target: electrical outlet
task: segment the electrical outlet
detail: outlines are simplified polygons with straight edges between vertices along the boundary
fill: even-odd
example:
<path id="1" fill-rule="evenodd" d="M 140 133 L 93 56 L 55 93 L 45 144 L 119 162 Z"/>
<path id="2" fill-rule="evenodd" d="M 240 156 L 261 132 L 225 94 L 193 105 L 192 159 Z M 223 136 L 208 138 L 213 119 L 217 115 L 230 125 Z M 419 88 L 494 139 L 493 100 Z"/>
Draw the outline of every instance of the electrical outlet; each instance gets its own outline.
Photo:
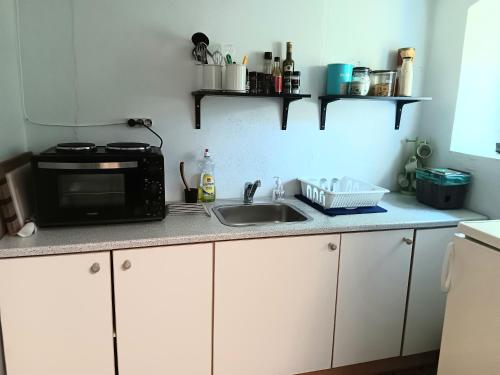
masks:
<path id="1" fill-rule="evenodd" d="M 144 127 L 142 126 L 150 128 L 152 127 L 152 120 L 147 118 L 137 118 L 135 119 L 129 119 L 127 124 L 131 127 L 138 127 L 136 126 Z"/>

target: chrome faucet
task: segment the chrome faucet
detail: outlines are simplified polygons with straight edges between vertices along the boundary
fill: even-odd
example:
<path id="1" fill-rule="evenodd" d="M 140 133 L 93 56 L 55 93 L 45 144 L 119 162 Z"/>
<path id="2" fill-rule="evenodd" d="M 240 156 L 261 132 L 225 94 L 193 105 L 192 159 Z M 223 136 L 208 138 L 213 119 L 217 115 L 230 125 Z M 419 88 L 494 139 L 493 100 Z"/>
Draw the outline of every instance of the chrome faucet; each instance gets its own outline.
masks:
<path id="1" fill-rule="evenodd" d="M 253 202 L 253 198 L 257 188 L 261 186 L 261 181 L 257 179 L 254 183 L 248 182 L 245 183 L 244 192 L 244 204 L 252 204 Z"/>

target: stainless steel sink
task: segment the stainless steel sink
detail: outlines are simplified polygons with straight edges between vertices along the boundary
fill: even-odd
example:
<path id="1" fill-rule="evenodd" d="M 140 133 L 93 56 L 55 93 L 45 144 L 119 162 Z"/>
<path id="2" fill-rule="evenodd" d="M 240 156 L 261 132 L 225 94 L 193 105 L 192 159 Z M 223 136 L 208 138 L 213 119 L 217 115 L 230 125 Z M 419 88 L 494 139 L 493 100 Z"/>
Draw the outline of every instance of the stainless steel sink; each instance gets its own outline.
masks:
<path id="1" fill-rule="evenodd" d="M 289 223 L 304 222 L 313 219 L 301 211 L 297 208 L 291 205 L 283 203 L 277 203 L 261 204 L 257 203 L 255 204 L 229 205 L 220 206 L 213 208 L 215 214 L 222 224 L 229 226 L 248 226 L 265 225 L 283 223 Z"/>

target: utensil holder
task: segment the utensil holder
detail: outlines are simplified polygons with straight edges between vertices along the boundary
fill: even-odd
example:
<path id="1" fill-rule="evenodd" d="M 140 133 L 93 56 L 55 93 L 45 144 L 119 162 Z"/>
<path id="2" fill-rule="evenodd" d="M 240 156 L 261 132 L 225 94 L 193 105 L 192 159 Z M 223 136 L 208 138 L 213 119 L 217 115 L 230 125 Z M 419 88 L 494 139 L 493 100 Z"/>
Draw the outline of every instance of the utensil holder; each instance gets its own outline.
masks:
<path id="1" fill-rule="evenodd" d="M 201 89 L 206 90 L 222 90 L 222 66 L 213 64 L 201 64 L 202 74 L 202 85 Z"/>
<path id="2" fill-rule="evenodd" d="M 246 92 L 246 65 L 242 64 L 227 64 L 226 68 L 224 89 L 228 91 L 239 92 Z"/>
<path id="3" fill-rule="evenodd" d="M 197 203 L 198 199 L 198 189 L 196 188 L 192 188 L 188 189 L 184 189 L 185 201 L 187 203 Z"/>

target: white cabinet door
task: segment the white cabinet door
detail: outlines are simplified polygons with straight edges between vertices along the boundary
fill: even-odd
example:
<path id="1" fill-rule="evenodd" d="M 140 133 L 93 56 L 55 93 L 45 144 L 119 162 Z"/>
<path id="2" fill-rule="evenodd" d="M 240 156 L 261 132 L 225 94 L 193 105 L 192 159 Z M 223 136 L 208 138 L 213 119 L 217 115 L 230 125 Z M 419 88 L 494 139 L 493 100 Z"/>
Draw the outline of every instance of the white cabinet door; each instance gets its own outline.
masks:
<path id="1" fill-rule="evenodd" d="M 338 295 L 333 362 L 334 367 L 399 356 L 401 348 L 412 247 L 403 240 L 413 240 L 413 230 L 396 230 L 390 231 L 343 234 L 340 257 Z"/>
<path id="2" fill-rule="evenodd" d="M 412 266 L 411 276 L 403 350 L 402 355 L 410 355 L 439 349 L 443 324 L 446 294 L 441 291 L 440 282 L 443 259 L 447 245 L 453 238 L 457 227 L 452 228 L 445 228 L 417 230 Z"/>
<path id="3" fill-rule="evenodd" d="M 174 374 L 179 375 L 211 375 L 212 305 L 212 282 L 213 244 L 197 244 L 193 245 L 174 246 L 118 251 L 113 252 L 117 346 L 119 375 L 135 375 L 139 374 L 156 375 Z"/>
<path id="4" fill-rule="evenodd" d="M 288 375 L 330 368 L 332 351 L 339 245 L 339 235 L 313 236 L 250 240 L 216 243 L 215 268 L 214 375 Z"/>
<path id="5" fill-rule="evenodd" d="M 500 369 L 500 252 L 466 239 L 454 238 L 455 250 L 450 262 L 451 284 L 447 297 L 438 373 L 440 375 L 468 375 L 472 374 L 491 375 L 499 375 Z"/>
<path id="6" fill-rule="evenodd" d="M 92 253 L 90 254 L 38 257 L 0 260 L 0 311 L 7 375 L 30 375 L 39 374 L 62 375 L 115 375 L 114 361 L 110 253 Z"/>

